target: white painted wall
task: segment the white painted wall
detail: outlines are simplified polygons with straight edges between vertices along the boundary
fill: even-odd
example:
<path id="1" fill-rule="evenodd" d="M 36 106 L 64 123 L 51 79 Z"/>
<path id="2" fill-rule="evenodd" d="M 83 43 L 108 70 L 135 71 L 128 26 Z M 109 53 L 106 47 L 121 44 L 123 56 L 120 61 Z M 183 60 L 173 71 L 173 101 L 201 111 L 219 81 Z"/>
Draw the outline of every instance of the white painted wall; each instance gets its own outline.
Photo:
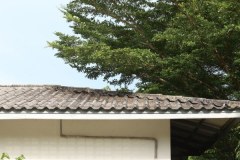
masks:
<path id="1" fill-rule="evenodd" d="M 140 140 L 136 139 L 132 140 L 126 139 L 114 139 L 76 138 L 70 138 L 60 137 L 60 120 L 0 120 L 0 152 L 8 152 L 13 158 L 23 153 L 28 160 L 72 160 L 76 159 L 85 160 L 96 159 L 94 160 L 103 159 L 148 159 L 154 155 L 154 143 L 150 140 Z M 170 120 L 103 120 L 99 121 L 95 120 L 63 120 L 63 134 L 68 135 L 102 136 L 138 137 L 149 137 L 156 138 L 158 142 L 158 159 L 163 160 L 170 160 Z"/>

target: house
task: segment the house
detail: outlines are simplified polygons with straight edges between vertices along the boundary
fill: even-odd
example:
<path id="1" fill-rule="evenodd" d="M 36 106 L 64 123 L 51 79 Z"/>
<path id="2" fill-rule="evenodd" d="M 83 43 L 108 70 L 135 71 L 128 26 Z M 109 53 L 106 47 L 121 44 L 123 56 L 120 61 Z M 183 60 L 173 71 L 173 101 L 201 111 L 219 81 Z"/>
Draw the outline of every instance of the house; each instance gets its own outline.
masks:
<path id="1" fill-rule="evenodd" d="M 120 159 L 125 160 L 129 159 L 134 160 L 149 160 L 153 159 L 166 160 L 182 160 L 189 155 L 199 155 L 210 146 L 226 131 L 234 124 L 239 123 L 240 113 L 240 102 L 236 101 L 218 100 L 199 98 L 176 96 L 170 96 L 158 94 L 121 93 L 113 91 L 94 90 L 86 88 L 78 88 L 58 86 L 11 85 L 13 86 L 0 86 L 0 152 L 8 152 L 13 158 L 23 153 L 28 160 L 74 160 L 78 159 L 89 160 L 115 160 Z"/>

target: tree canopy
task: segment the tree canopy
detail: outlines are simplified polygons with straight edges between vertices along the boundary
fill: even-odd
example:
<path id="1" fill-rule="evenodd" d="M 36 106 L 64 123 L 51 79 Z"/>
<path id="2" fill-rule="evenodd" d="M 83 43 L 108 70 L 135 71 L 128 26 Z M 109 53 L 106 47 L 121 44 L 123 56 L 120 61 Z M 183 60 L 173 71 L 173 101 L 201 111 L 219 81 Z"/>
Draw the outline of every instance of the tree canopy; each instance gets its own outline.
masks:
<path id="1" fill-rule="evenodd" d="M 112 85 L 128 85 L 137 79 L 139 92 L 157 93 L 178 95 L 193 96 L 211 98 L 240 100 L 240 0 L 73 0 L 62 9 L 64 16 L 69 23 L 73 31 L 72 36 L 57 31 L 58 40 L 48 43 L 51 47 L 57 50 L 56 56 L 65 60 L 67 64 L 81 72 L 85 73 L 87 78 L 95 79 L 101 76 Z M 235 132 L 229 135 L 232 140 L 222 141 L 227 146 L 231 146 L 232 151 L 227 153 L 225 159 L 236 157 L 240 158 L 239 149 L 239 126 Z M 211 156 L 207 158 L 208 154 L 202 159 L 212 159 L 211 155 L 219 156 L 224 150 L 213 149 L 214 153 L 210 150 Z M 232 150 L 236 147 L 236 151 Z"/>
<path id="2" fill-rule="evenodd" d="M 88 78 L 95 79 L 101 76 L 111 84 L 116 85 L 129 84 L 136 80 L 139 82 L 137 86 L 141 92 L 185 95 L 211 98 L 234 99 L 239 99 L 240 93 L 240 1 L 236 0 L 141 0 L 73 0 L 62 10 L 74 33 L 73 35 L 67 35 L 63 33 L 57 32 L 58 40 L 49 43 L 52 48 L 57 49 L 56 56 L 65 60 L 71 67 L 75 68 L 80 72 L 85 73 Z"/>

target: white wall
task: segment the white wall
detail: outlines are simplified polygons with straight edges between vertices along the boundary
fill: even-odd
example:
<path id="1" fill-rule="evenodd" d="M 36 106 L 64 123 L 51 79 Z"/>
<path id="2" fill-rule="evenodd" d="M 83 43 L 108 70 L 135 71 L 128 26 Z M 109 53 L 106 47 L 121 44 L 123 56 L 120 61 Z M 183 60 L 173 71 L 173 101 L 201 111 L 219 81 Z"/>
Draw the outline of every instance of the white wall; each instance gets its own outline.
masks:
<path id="1" fill-rule="evenodd" d="M 102 151 L 110 148 L 113 154 L 109 157 L 114 157 L 115 152 L 119 152 L 115 149 L 122 145 L 121 153 L 123 151 L 123 156 L 118 159 L 127 159 L 127 154 L 129 159 L 145 159 L 149 153 L 149 155 L 153 155 L 154 149 L 153 141 L 141 140 L 135 140 L 130 142 L 126 139 L 119 139 L 113 140 L 109 139 L 103 140 L 104 139 L 66 138 L 60 137 L 60 120 L 0 120 L 0 152 L 8 152 L 13 158 L 23 153 L 27 158 L 27 160 L 37 160 L 44 159 L 59 160 L 63 159 L 67 160 L 76 159 L 95 159 L 96 155 L 100 159 L 107 156 L 103 154 L 109 153 Z M 67 135 L 103 136 L 137 137 L 149 137 L 156 138 L 158 142 L 158 159 L 165 160 L 170 160 L 170 120 L 103 120 L 99 121 L 93 120 L 81 120 L 69 121 L 63 120 L 63 133 Z M 88 148 L 94 146 L 96 147 L 93 150 Z"/>

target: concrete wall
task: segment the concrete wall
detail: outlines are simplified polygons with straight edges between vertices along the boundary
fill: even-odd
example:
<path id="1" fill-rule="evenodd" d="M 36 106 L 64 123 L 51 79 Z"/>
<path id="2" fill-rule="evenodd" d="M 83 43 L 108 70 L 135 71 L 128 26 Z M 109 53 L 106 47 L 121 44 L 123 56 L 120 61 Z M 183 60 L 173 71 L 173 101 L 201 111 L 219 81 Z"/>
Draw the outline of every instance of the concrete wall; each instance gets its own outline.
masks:
<path id="1" fill-rule="evenodd" d="M 132 140 L 128 139 L 92 138 L 72 137 L 68 138 L 64 137 L 60 137 L 60 120 L 0 120 L 0 152 L 8 152 L 13 158 L 23 153 L 28 160 L 66 160 L 79 159 L 83 160 L 98 159 L 107 159 L 111 160 L 118 159 L 153 159 L 155 146 L 153 141 L 149 140 L 134 139 Z M 158 142 L 158 150 L 157 148 L 158 159 L 165 160 L 170 160 L 170 120 L 103 120 L 99 121 L 93 120 L 64 120 L 62 123 L 62 131 L 64 135 L 102 136 L 106 137 L 110 136 L 115 137 L 149 137 L 156 138 Z"/>

